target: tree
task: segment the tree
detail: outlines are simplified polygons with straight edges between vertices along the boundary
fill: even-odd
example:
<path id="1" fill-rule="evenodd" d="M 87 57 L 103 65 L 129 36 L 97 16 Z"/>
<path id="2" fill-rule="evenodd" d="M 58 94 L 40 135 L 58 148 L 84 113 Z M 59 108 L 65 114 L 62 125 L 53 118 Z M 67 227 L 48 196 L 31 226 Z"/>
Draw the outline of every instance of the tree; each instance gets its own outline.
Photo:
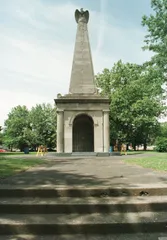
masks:
<path id="1" fill-rule="evenodd" d="M 30 111 L 24 106 L 18 106 L 12 109 L 12 111 L 8 114 L 8 118 L 5 122 L 5 128 L 4 139 L 5 145 L 11 148 L 19 148 L 22 152 L 25 147 L 36 147 L 42 144 L 47 146 L 51 148 L 55 147 L 56 141 L 56 110 L 49 104 L 40 104 L 33 107 Z"/>
<path id="2" fill-rule="evenodd" d="M 155 149 L 160 152 L 166 152 L 167 150 L 167 122 L 163 122 L 165 123 L 161 123 L 160 126 L 159 130 L 156 136 L 155 142 L 153 143 L 157 146 L 156 147 Z"/>
<path id="3" fill-rule="evenodd" d="M 8 114 L 8 118 L 5 122 L 5 123 L 4 142 L 7 147 L 12 148 L 14 147 L 20 149 L 21 151 L 23 150 L 25 146 L 29 146 L 31 143 L 31 133 L 27 138 L 27 134 L 26 134 L 29 128 L 29 122 L 28 120 L 29 112 L 26 106 L 20 106 L 20 105 L 10 110 L 12 111 Z"/>
<path id="4" fill-rule="evenodd" d="M 111 101 L 110 106 L 110 125 L 111 143 L 114 143 L 117 138 L 120 142 L 133 143 L 134 147 L 140 144 L 144 144 L 146 149 L 147 142 L 154 133 L 158 127 L 158 117 L 163 113 L 164 107 L 162 101 L 164 96 L 164 92 L 159 81 L 159 73 L 149 66 L 133 64 L 129 63 L 123 65 L 122 61 L 118 61 L 111 70 L 105 68 L 102 73 L 96 76 L 96 81 L 98 88 L 100 88 L 102 95 L 108 95 Z"/>
<path id="5" fill-rule="evenodd" d="M 160 125 L 160 129 L 158 135 L 158 137 L 166 137 L 167 139 L 167 122 L 162 123 Z"/>
<path id="6" fill-rule="evenodd" d="M 2 126 L 0 126 L 0 146 L 3 142 L 3 133 L 1 132 L 2 130 Z"/>
<path id="7" fill-rule="evenodd" d="M 150 63 L 159 67 L 159 71 L 162 73 L 161 80 L 166 80 L 167 68 L 167 63 L 166 59 L 167 53 L 167 0 L 151 0 L 151 6 L 153 10 L 153 14 L 149 16 L 144 15 L 142 19 L 142 25 L 147 27 L 148 34 L 145 37 L 145 45 L 144 49 L 147 50 L 151 51 L 155 54 L 154 55 L 151 60 Z"/>
<path id="8" fill-rule="evenodd" d="M 33 136 L 33 145 L 36 146 L 41 144 L 46 145 L 47 145 L 47 147 L 51 148 L 55 147 L 56 141 L 56 110 L 49 104 L 39 104 L 37 105 L 31 109 L 30 114 L 30 125 L 32 130 Z"/>

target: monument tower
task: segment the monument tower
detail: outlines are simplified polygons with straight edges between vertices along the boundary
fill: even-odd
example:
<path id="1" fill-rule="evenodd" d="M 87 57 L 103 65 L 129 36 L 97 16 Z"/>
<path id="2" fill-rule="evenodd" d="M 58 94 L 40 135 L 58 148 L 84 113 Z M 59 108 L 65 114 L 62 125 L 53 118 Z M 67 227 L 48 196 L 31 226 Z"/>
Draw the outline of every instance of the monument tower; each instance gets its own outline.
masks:
<path id="1" fill-rule="evenodd" d="M 95 153 L 109 152 L 109 99 L 100 95 L 97 90 L 95 83 L 94 73 L 91 52 L 87 26 L 89 19 L 89 11 L 84 11 L 81 7 L 81 10 L 75 10 L 75 17 L 77 24 L 77 30 L 75 46 L 73 60 L 70 83 L 69 89 L 69 93 L 63 96 L 58 97 L 55 101 L 57 108 L 57 152 L 60 153 L 87 152 L 97 152 Z"/>

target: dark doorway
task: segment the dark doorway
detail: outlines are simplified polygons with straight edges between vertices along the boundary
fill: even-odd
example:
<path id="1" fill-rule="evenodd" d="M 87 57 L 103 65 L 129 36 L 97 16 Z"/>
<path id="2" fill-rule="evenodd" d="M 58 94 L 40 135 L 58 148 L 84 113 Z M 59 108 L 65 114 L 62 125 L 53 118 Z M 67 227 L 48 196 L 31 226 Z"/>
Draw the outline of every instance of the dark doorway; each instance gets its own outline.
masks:
<path id="1" fill-rule="evenodd" d="M 87 115 L 85 114 L 81 114 L 76 117 L 73 122 L 73 152 L 94 152 L 94 126 L 93 119 Z"/>

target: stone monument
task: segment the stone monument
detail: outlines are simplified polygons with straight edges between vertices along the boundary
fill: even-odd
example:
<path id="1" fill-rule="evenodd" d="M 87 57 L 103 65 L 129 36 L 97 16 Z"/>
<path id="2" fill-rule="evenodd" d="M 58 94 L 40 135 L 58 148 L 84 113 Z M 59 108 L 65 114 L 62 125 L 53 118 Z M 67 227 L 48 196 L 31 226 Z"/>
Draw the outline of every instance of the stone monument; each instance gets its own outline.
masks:
<path id="1" fill-rule="evenodd" d="M 91 152 L 98 153 L 109 153 L 109 100 L 107 97 L 102 97 L 98 92 L 95 83 L 94 73 L 91 52 L 87 26 L 89 19 L 89 11 L 84 11 L 81 7 L 81 10 L 75 10 L 75 17 L 77 24 L 77 30 L 75 46 L 73 60 L 70 83 L 69 89 L 69 93 L 63 96 L 59 94 L 55 100 L 57 111 L 57 153 Z"/>

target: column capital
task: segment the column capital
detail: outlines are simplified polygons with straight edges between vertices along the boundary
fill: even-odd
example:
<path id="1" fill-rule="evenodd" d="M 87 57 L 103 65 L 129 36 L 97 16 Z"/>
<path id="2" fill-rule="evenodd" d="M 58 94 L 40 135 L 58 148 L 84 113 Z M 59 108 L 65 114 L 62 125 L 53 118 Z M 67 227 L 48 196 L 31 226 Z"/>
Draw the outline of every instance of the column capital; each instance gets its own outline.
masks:
<path id="1" fill-rule="evenodd" d="M 63 113 L 65 111 L 63 110 L 59 110 L 59 109 L 55 111 L 58 113 Z"/>
<path id="2" fill-rule="evenodd" d="M 107 109 L 105 110 L 104 108 L 103 112 L 108 113 L 111 111 Z"/>

